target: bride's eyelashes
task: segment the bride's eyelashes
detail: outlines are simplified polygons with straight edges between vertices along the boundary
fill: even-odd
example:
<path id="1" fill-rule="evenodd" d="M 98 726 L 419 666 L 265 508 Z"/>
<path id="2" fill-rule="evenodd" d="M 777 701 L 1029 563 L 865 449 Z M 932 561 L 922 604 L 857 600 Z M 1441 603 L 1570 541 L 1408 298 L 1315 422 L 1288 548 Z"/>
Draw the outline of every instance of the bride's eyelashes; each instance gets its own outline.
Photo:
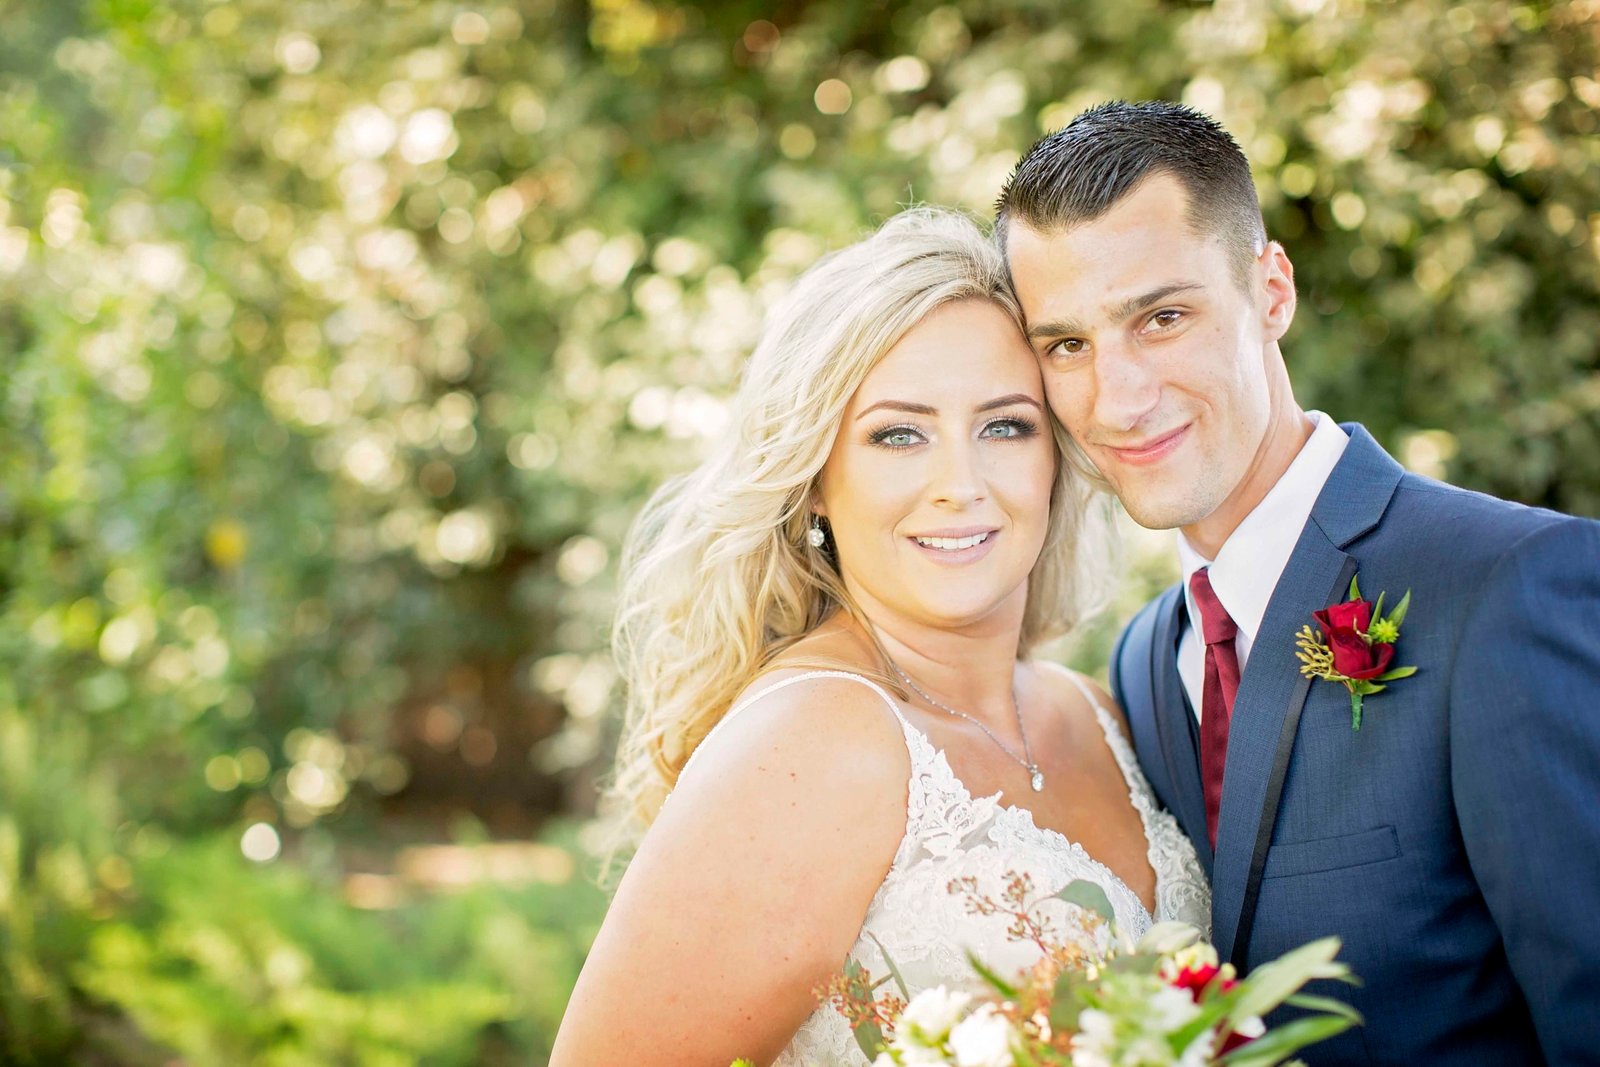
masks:
<path id="1" fill-rule="evenodd" d="M 926 439 L 917 427 L 904 424 L 891 424 L 872 431 L 867 438 L 869 444 L 891 450 L 903 450 Z"/>
<path id="2" fill-rule="evenodd" d="M 927 440 L 926 436 L 918 426 L 904 423 L 884 425 L 870 432 L 867 439 L 869 444 L 893 451 L 907 449 Z M 1006 416 L 987 421 L 980 432 L 981 437 L 998 440 L 1019 440 L 1034 437 L 1039 431 L 1037 422 L 1023 416 Z"/>
<path id="3" fill-rule="evenodd" d="M 999 439 L 1023 439 L 1035 436 L 1039 428 L 1037 422 L 1022 416 L 1010 416 L 993 420 L 984 427 L 983 435 Z M 1004 430 L 1004 433 L 990 433 L 996 430 Z"/>

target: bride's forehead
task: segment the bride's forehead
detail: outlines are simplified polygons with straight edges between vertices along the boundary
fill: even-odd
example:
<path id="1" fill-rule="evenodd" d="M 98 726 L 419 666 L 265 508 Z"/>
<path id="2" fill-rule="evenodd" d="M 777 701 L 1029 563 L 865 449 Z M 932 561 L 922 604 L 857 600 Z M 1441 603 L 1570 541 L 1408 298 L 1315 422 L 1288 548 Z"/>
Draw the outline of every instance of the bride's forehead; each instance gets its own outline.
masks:
<path id="1" fill-rule="evenodd" d="M 959 349 L 944 348 L 934 352 L 904 351 L 880 362 L 868 375 L 852 399 L 848 409 L 856 413 L 881 404 L 928 408 L 923 414 L 970 411 L 989 404 L 1002 397 L 1018 395 L 1042 401 L 1043 387 L 1036 358 L 1024 347 L 969 344 Z"/>

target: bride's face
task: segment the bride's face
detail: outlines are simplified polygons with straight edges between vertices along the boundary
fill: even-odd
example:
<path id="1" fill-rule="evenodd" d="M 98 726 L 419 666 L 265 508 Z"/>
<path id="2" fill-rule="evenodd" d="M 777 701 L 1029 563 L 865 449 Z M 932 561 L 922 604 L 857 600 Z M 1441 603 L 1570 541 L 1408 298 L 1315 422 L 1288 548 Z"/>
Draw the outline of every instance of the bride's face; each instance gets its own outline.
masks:
<path id="1" fill-rule="evenodd" d="M 966 300 L 943 305 L 910 331 L 871 371 L 851 401 L 821 477 L 817 510 L 829 518 L 846 586 L 868 614 L 886 623 L 889 616 L 942 628 L 960 628 L 998 619 L 1020 623 L 1029 575 L 1044 544 L 1057 457 L 1048 426 L 1038 363 L 1013 321 L 998 307 L 986 301 Z"/>

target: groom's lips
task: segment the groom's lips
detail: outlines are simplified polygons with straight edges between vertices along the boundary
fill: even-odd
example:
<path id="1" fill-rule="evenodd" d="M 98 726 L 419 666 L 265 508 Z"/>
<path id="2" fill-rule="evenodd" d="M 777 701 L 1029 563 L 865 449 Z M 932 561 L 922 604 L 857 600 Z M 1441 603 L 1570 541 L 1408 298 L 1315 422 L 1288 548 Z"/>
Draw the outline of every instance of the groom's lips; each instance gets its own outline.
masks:
<path id="1" fill-rule="evenodd" d="M 1168 433 L 1130 447 L 1103 446 L 1119 463 L 1136 466 L 1152 464 L 1158 462 L 1174 451 L 1184 438 L 1191 424 L 1186 424 Z"/>

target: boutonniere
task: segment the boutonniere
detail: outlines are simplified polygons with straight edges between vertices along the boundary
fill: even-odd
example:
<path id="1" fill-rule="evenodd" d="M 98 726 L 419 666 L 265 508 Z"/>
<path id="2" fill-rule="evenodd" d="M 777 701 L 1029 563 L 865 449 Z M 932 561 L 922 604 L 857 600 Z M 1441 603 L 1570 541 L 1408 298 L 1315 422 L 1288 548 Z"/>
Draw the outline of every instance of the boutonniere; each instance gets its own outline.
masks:
<path id="1" fill-rule="evenodd" d="M 1297 658 L 1302 662 L 1301 675 L 1342 683 L 1351 695 L 1352 729 L 1360 729 L 1363 697 L 1384 690 L 1386 683 L 1416 674 L 1416 666 L 1391 667 L 1396 643 L 1409 606 L 1410 590 L 1386 617 L 1383 612 L 1385 594 L 1380 594 L 1376 605 L 1362 598 L 1356 578 L 1352 578 L 1347 601 L 1312 613 L 1323 634 L 1304 626 L 1297 636 Z"/>

